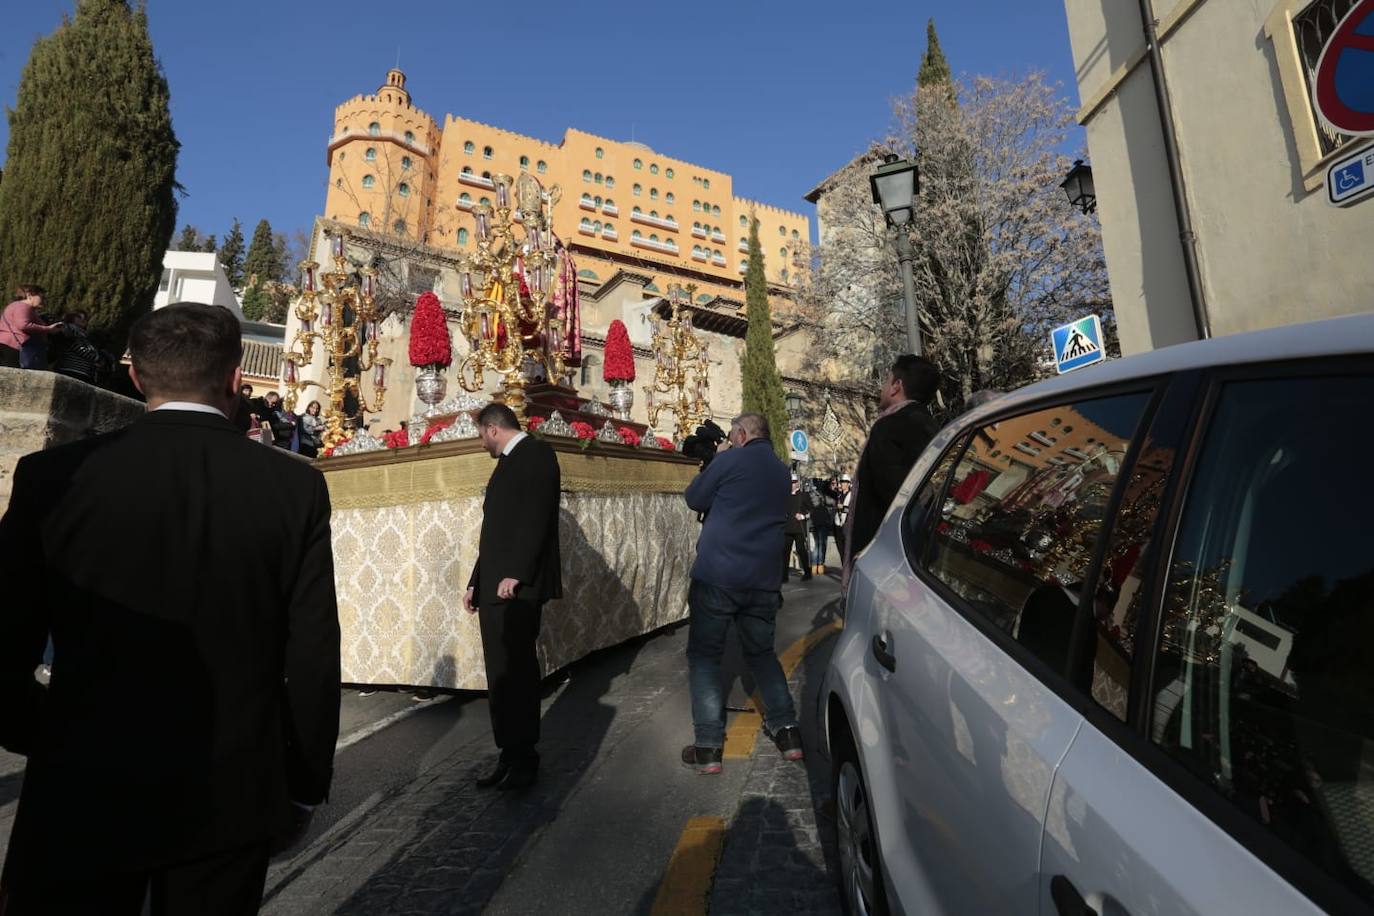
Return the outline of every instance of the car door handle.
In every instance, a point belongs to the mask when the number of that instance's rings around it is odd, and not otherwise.
[[[875,658],[881,666],[891,672],[895,672],[896,660],[889,648],[890,634],[885,633],[873,636],[872,645],[872,651]]]
[[[1089,905],[1073,884],[1066,876],[1061,874],[1053,877],[1050,884],[1051,896],[1059,916],[1099,916],[1098,912]]]

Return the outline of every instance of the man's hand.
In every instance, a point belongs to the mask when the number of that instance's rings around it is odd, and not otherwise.
[[[728,437],[718,444],[716,448],[716,453],[721,453],[731,448],[732,444]]]
[[[468,588],[465,593],[463,600],[464,608],[471,614],[477,612],[477,608],[474,603],[474,588]]]
[[[504,578],[499,583],[497,589],[497,596],[502,599],[508,600],[514,598],[519,587],[520,583],[517,579],[511,578]]]

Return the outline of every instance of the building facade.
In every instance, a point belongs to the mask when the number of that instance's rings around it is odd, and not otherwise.
[[[1162,109],[1138,3],[1064,0],[1082,105],[1077,118],[1086,128],[1107,263],[1123,352],[1137,352],[1197,338],[1203,325],[1218,335],[1369,310],[1374,259],[1355,254],[1374,231],[1374,200],[1339,208],[1329,204],[1324,186],[1326,169],[1368,142],[1333,133],[1313,112],[1311,81],[1323,44],[1356,0],[1154,0],[1153,11],[1169,104]],[[1193,303],[1165,141],[1165,118],[1176,132],[1180,182],[1196,245],[1198,304]]]

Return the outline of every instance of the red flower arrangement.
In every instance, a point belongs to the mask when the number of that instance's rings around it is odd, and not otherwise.
[[[452,348],[446,319],[439,299],[433,292],[426,292],[417,299],[411,326],[409,345],[409,358],[412,366],[421,367],[431,366],[448,367],[452,361]]]
[[[634,358],[627,329],[623,322],[618,319],[611,322],[608,330],[604,356],[603,378],[607,383],[624,382],[633,382],[636,376]]]
[[[403,429],[385,433],[382,437],[382,440],[388,449],[409,447],[409,435],[407,431]]]
[[[969,546],[975,553],[982,554],[989,553],[992,549],[992,545],[984,540],[978,539],[973,539],[969,541]]]
[[[619,427],[617,430],[621,439],[624,444],[631,447],[635,447],[641,445],[641,436],[630,427]]]
[[[433,436],[452,425],[453,421],[450,420],[445,422],[439,422],[429,425],[421,438],[421,444],[428,444]]]
[[[540,416],[530,416],[527,421],[527,430],[530,432],[535,432],[546,422],[547,418]]]
[[[580,440],[585,440],[589,441],[595,438],[596,433],[593,427],[589,424],[583,421],[572,421],[571,426],[575,435]]]
[[[663,437],[656,437],[661,449],[671,451],[676,450],[676,447],[672,441]]]

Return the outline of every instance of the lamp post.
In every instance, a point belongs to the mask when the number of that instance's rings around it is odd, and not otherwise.
[[[888,153],[884,158],[884,162],[870,178],[872,200],[882,208],[887,226],[895,230],[897,251],[903,283],[905,317],[910,351],[917,356],[922,354],[921,338],[916,304],[912,263],[915,256],[910,234],[916,196],[919,186],[918,170],[916,164]]]
[[[1081,210],[1085,215],[1093,212],[1097,206],[1091,166],[1086,164],[1080,159],[1075,161],[1073,166],[1061,184],[1071,204]]]

